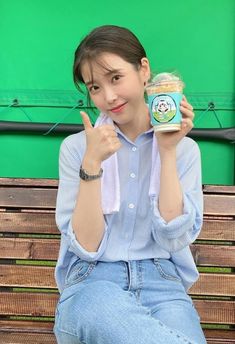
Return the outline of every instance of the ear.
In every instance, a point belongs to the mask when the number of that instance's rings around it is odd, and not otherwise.
[[[148,82],[150,78],[150,67],[149,60],[145,57],[144,56],[141,60],[141,64],[140,69],[143,77],[143,81],[145,82]]]

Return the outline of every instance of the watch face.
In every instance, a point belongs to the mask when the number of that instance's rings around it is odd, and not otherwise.
[[[80,178],[84,180],[87,180],[88,178],[88,176],[82,168],[80,170]]]

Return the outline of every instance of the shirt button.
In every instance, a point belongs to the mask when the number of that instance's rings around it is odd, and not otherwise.
[[[138,149],[136,147],[132,147],[132,151],[136,151]]]
[[[131,203],[127,206],[131,209],[132,209],[136,206],[132,203]]]
[[[135,173],[131,173],[130,176],[131,178],[135,178],[136,177]]]

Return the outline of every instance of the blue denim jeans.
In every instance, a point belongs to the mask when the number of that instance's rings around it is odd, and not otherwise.
[[[114,262],[88,262],[78,259],[71,268],[66,280],[66,286],[61,295],[57,306],[54,330],[58,344],[174,344],[179,343],[190,344],[205,344],[206,340],[201,329],[199,316],[193,305],[191,298],[186,293],[173,263],[166,259],[150,259],[126,262],[122,261]]]

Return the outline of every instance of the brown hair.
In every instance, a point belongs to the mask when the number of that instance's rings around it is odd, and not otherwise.
[[[87,62],[91,65],[92,60],[98,63],[98,59],[101,54],[106,52],[115,54],[121,57],[127,62],[132,64],[138,69],[141,64],[141,58],[146,57],[146,53],[143,47],[135,35],[129,30],[125,28],[117,26],[111,25],[107,25],[98,27],[91,31],[80,43],[75,52],[74,62],[73,69],[73,79],[75,84],[77,88],[81,91],[80,84],[84,82],[81,72],[82,63]],[[103,66],[104,68],[108,68]]]

